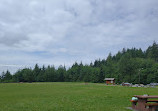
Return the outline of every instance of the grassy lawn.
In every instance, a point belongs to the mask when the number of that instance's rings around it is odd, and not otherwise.
[[[153,95],[157,95],[158,88],[134,88],[130,87],[114,86],[106,86],[103,84],[98,84],[88,83],[90,84],[86,85],[83,83],[72,83],[65,82],[61,83],[1,83],[0,86],[0,111],[129,111],[125,108],[131,106],[130,102],[129,101],[133,95],[141,95],[146,94]]]

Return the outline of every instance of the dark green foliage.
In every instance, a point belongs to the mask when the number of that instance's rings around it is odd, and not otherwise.
[[[2,76],[0,77],[0,81],[3,82],[12,82],[12,77],[11,73],[7,70],[6,72],[2,72]]]
[[[146,51],[146,57],[154,60],[157,62],[158,62],[158,44],[156,44],[155,40],[153,44],[153,45],[148,47],[148,49]]]
[[[104,77],[105,74],[103,65],[102,67],[101,65],[100,70],[99,76],[98,79],[99,84],[100,83],[104,82],[105,75]]]
[[[61,64],[61,67],[60,65],[57,71],[57,77],[58,77],[57,81],[60,82],[64,82],[65,80],[66,73],[66,69],[64,65],[64,68]]]
[[[41,70],[38,65],[39,64],[36,64],[33,70],[32,74],[33,78],[32,77],[32,82],[36,82],[37,80],[38,75],[39,75]]]
[[[0,77],[0,82],[66,82],[71,82],[80,81],[89,82],[100,83],[104,82],[104,78],[106,77],[110,78],[111,77],[116,79],[116,83],[128,82],[133,83],[140,83],[147,84],[153,82],[158,82],[158,43],[157,45],[155,41],[152,45],[148,47],[146,51],[143,52],[141,49],[131,48],[133,49],[127,49],[123,48],[123,50],[118,52],[116,55],[112,56],[111,52],[107,58],[102,60],[100,59],[94,61],[94,63],[91,62],[89,65],[83,65],[82,62],[79,64],[76,62],[68,69],[65,68],[65,66],[59,66],[56,70],[54,66],[47,66],[49,67],[42,66],[42,68],[39,67],[37,63],[34,68],[35,69],[25,68],[16,72],[15,74],[11,75],[9,71],[3,72],[1,76]]]

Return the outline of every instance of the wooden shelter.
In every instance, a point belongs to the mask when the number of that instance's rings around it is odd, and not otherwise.
[[[107,85],[114,85],[115,83],[115,78],[106,78],[104,79]]]

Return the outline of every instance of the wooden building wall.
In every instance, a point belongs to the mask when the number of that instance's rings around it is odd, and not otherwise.
[[[111,84],[114,85],[115,84],[115,80],[106,80],[106,84],[110,84],[109,85]]]

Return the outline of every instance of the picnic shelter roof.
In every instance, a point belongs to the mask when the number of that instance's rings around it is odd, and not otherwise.
[[[115,80],[115,78],[106,78],[103,80]]]

